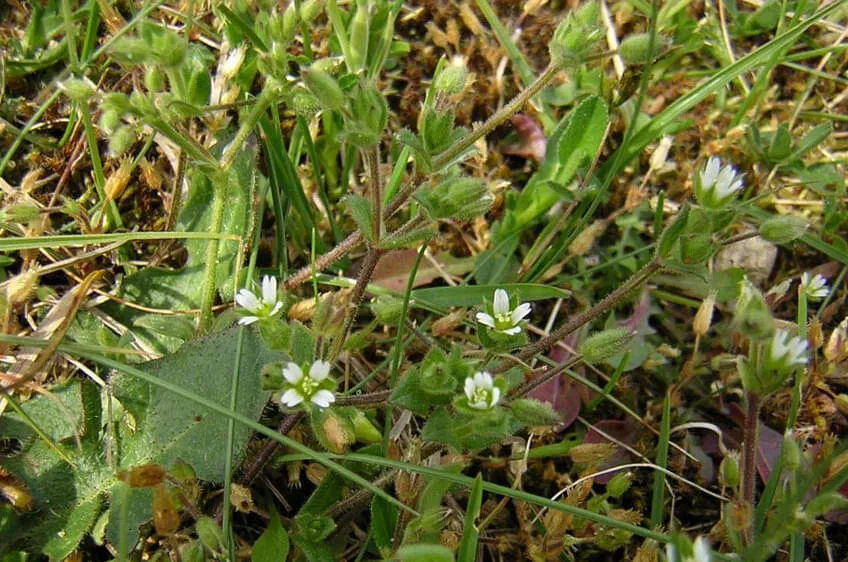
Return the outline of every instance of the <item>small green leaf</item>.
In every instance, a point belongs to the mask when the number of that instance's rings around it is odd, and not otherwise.
[[[390,504],[383,499],[375,496],[372,500],[370,509],[371,515],[371,523],[372,535],[375,544],[382,554],[391,552],[393,546],[392,542],[396,528],[398,511],[396,507]]]
[[[286,560],[290,546],[288,535],[283,527],[279,516],[276,511],[272,507],[270,521],[266,529],[255,543],[252,550],[251,557],[251,562],[276,562]]]
[[[687,203],[680,210],[672,222],[665,228],[660,236],[657,251],[657,256],[661,258],[667,257],[670,253],[675,244],[687,225],[690,211],[690,207]]]
[[[788,160],[793,161],[800,158],[824,141],[833,131],[833,126],[829,121],[818,125],[813,128],[804,135],[798,143]]]
[[[375,234],[373,230],[373,211],[371,203],[367,198],[357,195],[348,195],[345,199],[346,204],[350,212],[352,217],[361,231],[368,241],[374,242],[375,238]]]

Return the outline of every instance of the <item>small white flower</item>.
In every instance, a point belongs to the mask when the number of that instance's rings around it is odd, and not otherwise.
[[[496,405],[500,399],[501,393],[501,389],[494,385],[494,381],[492,375],[484,371],[475,373],[474,377],[466,377],[464,385],[464,391],[467,398],[469,407],[480,410],[486,410],[490,409]]]
[[[817,274],[811,279],[808,272],[804,272],[801,277],[801,286],[808,299],[813,300],[820,300],[826,298],[830,291],[826,280],[822,275]]]
[[[233,79],[240,69],[245,58],[246,52],[246,45],[240,45],[240,46],[229,51],[227,56],[220,65],[220,69],[221,75],[228,79]]]
[[[730,165],[722,167],[719,159],[715,157],[710,157],[705,165],[699,172],[695,182],[695,195],[699,202],[706,207],[717,208],[724,206],[743,186],[742,176],[737,174],[736,170]]]
[[[248,325],[261,319],[273,317],[282,309],[282,302],[277,300],[277,281],[275,277],[271,276],[264,276],[261,282],[261,298],[247,289],[240,289],[235,296],[235,303],[246,310],[251,314],[245,315],[237,322],[241,325]]]
[[[306,376],[300,366],[292,362],[287,363],[283,368],[283,376],[286,381],[287,388],[281,396],[282,405],[291,408],[305,402],[310,402],[321,408],[326,408],[335,401],[335,395],[330,389],[334,382],[329,378],[330,364],[324,361],[318,360],[313,362]]]
[[[511,335],[515,335],[521,332],[520,322],[531,312],[531,305],[528,303],[521,303],[514,309],[510,309],[509,297],[506,291],[502,289],[495,289],[494,298],[492,305],[486,307],[489,309],[488,313],[484,312],[477,313],[476,318],[480,323],[495,331]]]
[[[806,364],[808,360],[806,353],[807,349],[807,342],[799,337],[790,337],[789,333],[785,330],[777,330],[774,335],[768,347],[767,363],[771,366],[783,368],[780,370],[788,370]]]

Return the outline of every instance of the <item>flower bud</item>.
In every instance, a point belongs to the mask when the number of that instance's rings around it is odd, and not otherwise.
[[[462,56],[456,56],[441,71],[435,78],[433,82],[433,88],[437,93],[441,92],[447,95],[453,95],[462,91],[468,79],[468,70]]]
[[[14,306],[22,303],[29,299],[30,295],[34,292],[39,276],[35,269],[28,269],[11,278],[8,282],[6,288],[6,295],[9,305]]]
[[[589,52],[603,35],[603,29],[600,23],[600,12],[597,2],[591,1],[585,4],[576,11],[569,13],[556,29],[549,45],[550,54],[552,63],[562,68],[568,69],[582,63]]]
[[[632,331],[622,328],[615,328],[596,333],[587,338],[583,343],[581,347],[581,353],[585,362],[589,364],[596,364],[617,355],[623,351],[633,338],[634,334]]]
[[[581,464],[587,464],[601,462],[611,457],[617,451],[617,445],[610,443],[584,443],[571,448],[568,453],[573,462]]]
[[[388,326],[398,326],[403,319],[402,316],[404,304],[404,299],[386,295],[381,295],[372,302],[371,307],[373,314],[381,324]]]
[[[631,474],[626,472],[619,472],[610,479],[607,484],[606,489],[608,495],[613,498],[619,498],[631,488],[632,480]]]
[[[351,69],[355,72],[363,68],[367,61],[369,41],[370,21],[371,17],[370,13],[370,3],[366,0],[358,0],[356,10],[351,20],[349,29],[350,35],[349,47],[350,46],[348,63]]]
[[[150,488],[161,484],[164,480],[166,473],[163,467],[157,464],[149,464],[145,465],[137,466],[129,470],[119,472],[118,478],[132,488]]]
[[[484,182],[480,180],[466,177],[453,177],[443,181],[433,189],[427,185],[422,186],[416,193],[415,198],[422,204],[433,219],[452,218],[466,220],[486,213],[493,202],[493,197]]]
[[[799,238],[806,233],[809,227],[809,222],[803,218],[792,215],[773,216],[761,223],[758,230],[761,237],[775,244],[786,244]]]
[[[651,33],[637,33],[630,35],[623,39],[619,47],[619,53],[627,64],[639,64],[647,62],[651,37]],[[662,35],[655,35],[654,53],[666,46],[667,41]]]
[[[722,460],[719,469],[719,477],[723,486],[736,490],[740,482],[740,477],[739,456],[737,452],[733,451],[728,453]]]
[[[11,222],[23,224],[27,224],[35,220],[39,217],[40,212],[38,207],[29,203],[18,203],[10,206],[2,211],[5,220]]]
[[[369,419],[364,412],[357,410],[353,417],[353,424],[356,441],[364,443],[377,443],[382,441],[382,434],[378,429]]]
[[[122,155],[130,149],[136,138],[135,130],[129,126],[121,126],[112,132],[109,138],[109,150],[112,156],[115,157]]]
[[[289,102],[290,105],[297,115],[304,117],[312,117],[322,109],[322,105],[316,97],[305,87],[298,85],[293,88]]]
[[[70,100],[79,103],[85,103],[94,95],[94,88],[88,80],[73,78],[71,78],[61,83],[61,87]]]
[[[150,92],[158,92],[163,89],[165,75],[159,66],[150,66],[145,69],[144,80],[145,88]]]
[[[301,75],[306,86],[324,108],[330,110],[339,110],[345,105],[345,95],[338,83],[331,75],[313,66],[302,70]]]
[[[322,4],[322,0],[305,0],[300,3],[299,17],[304,23],[309,24],[319,16],[323,8]]]
[[[737,302],[733,320],[734,328],[742,335],[754,341],[766,341],[771,338],[775,330],[775,323],[770,311],[760,291],[755,288],[746,278],[740,282],[740,292]]]
[[[357,439],[353,421],[337,408],[324,408],[311,411],[311,424],[316,438],[321,445],[329,451],[336,454],[341,454]]]
[[[180,559],[184,562],[206,562],[206,554],[202,543],[198,541],[193,541],[183,548],[180,553]]]
[[[535,426],[552,425],[561,421],[562,417],[555,411],[549,403],[530,399],[520,399],[513,401],[510,405],[511,411],[517,420],[528,426]]]
[[[709,292],[706,298],[703,300],[696,313],[693,324],[693,331],[698,336],[702,336],[706,334],[711,325],[714,308],[715,306],[716,293],[714,290]]]
[[[796,472],[801,465],[802,459],[802,452],[796,440],[791,435],[787,435],[783,441],[783,449],[782,451],[784,467],[791,473]]]

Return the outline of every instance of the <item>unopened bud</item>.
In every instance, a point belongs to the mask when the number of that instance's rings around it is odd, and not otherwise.
[[[145,69],[144,80],[144,85],[149,92],[158,92],[163,88],[164,82],[164,74],[160,67],[156,66],[150,66]]]
[[[621,43],[619,47],[619,53],[627,64],[635,64],[646,63],[649,55],[649,50],[651,39],[651,33],[638,33],[627,36]],[[667,41],[662,35],[655,35],[654,48],[654,53],[662,49],[666,46]]]
[[[786,244],[799,238],[805,234],[809,227],[809,222],[803,218],[793,215],[781,215],[772,217],[762,222],[758,228],[760,236],[766,240],[775,244]]]
[[[811,349],[816,350],[820,348],[823,344],[823,336],[822,323],[817,317],[813,317],[808,324],[807,337]]]
[[[468,79],[468,71],[462,56],[455,56],[449,64],[445,66],[434,80],[433,87],[436,92],[441,92],[447,95],[453,95],[462,91]]]
[[[85,103],[91,98],[94,93],[94,88],[88,80],[74,78],[70,78],[62,83],[61,87],[64,91],[70,100],[79,103]]]
[[[755,341],[765,341],[771,338],[775,330],[775,324],[771,313],[761,293],[746,279],[740,282],[740,291],[733,320],[734,328],[741,334]]]
[[[363,68],[367,61],[369,42],[371,13],[370,15],[370,2],[361,0],[357,2],[356,10],[351,20],[349,30],[350,34],[349,49],[349,64],[351,69],[355,72]]]
[[[723,459],[719,468],[719,476],[724,486],[736,490],[740,481],[739,456],[738,452],[732,451],[727,454]]]
[[[710,291],[706,298],[703,300],[696,313],[693,324],[693,331],[698,336],[702,336],[706,334],[711,325],[715,305],[716,293],[715,291]]]
[[[377,297],[371,305],[371,308],[374,315],[381,324],[388,326],[398,326],[403,319],[402,316],[404,304],[404,299],[392,296],[385,295]]]
[[[357,410],[353,417],[353,424],[356,441],[364,443],[376,443],[382,441],[382,434],[378,429],[362,411]]]
[[[341,454],[356,440],[355,428],[352,420],[337,408],[323,408],[312,411],[311,418],[313,432],[320,444],[332,453]]]
[[[549,45],[551,60],[554,64],[562,68],[571,68],[583,62],[586,56],[596,43],[603,35],[603,29],[600,23],[598,2],[590,1],[585,4],[575,12],[569,13],[556,29]]]
[[[580,257],[585,255],[593,246],[598,237],[605,231],[609,223],[607,220],[601,219],[595,221],[577,235],[568,247],[569,254],[573,257]]]
[[[574,463],[585,464],[596,463],[607,459],[613,455],[617,450],[617,446],[611,443],[585,443],[574,447],[567,453]]]
[[[551,425],[560,422],[563,418],[553,409],[549,403],[530,399],[519,399],[514,401],[510,405],[511,411],[517,420],[529,426],[536,426]]]
[[[114,156],[119,156],[127,152],[135,141],[136,139],[136,135],[134,129],[129,126],[121,126],[111,133],[109,140],[109,151]]]
[[[608,495],[613,498],[620,498],[631,487],[632,481],[631,473],[619,472],[608,481],[606,489]]]
[[[10,306],[14,306],[22,303],[29,299],[35,289],[39,277],[37,273],[33,268],[20,273],[8,281],[6,292],[7,300]]]
[[[338,83],[331,75],[313,66],[302,71],[301,73],[304,83],[325,109],[332,110],[339,110],[344,106],[345,100],[345,95]]]
[[[131,159],[125,158],[121,162],[117,169],[112,172],[107,179],[104,187],[107,198],[111,200],[115,200],[119,198],[128,184],[130,178],[132,167]]]
[[[626,347],[632,339],[634,334],[632,331],[622,328],[614,328],[594,334],[585,340],[581,348],[581,353],[585,362],[589,364],[595,364],[615,356],[624,351]]]
[[[794,438],[790,435],[787,435],[783,442],[783,465],[791,474],[797,471],[801,464],[802,458],[802,453],[798,444]]]
[[[299,15],[301,20],[307,24],[309,24],[320,15],[323,8],[323,4],[322,0],[305,0],[300,3]]]
[[[184,562],[207,562],[206,554],[202,543],[198,541],[193,541],[183,548],[180,553],[180,559]]]

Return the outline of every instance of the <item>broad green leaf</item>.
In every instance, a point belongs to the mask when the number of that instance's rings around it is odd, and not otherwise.
[[[62,527],[61,532],[57,533],[47,541],[42,551],[52,560],[63,560],[71,554],[91,528],[100,512],[101,502],[99,496],[94,496],[75,506]]]
[[[396,554],[397,559],[403,562],[454,562],[454,556],[450,549],[444,546],[437,544],[415,544],[401,547]]]
[[[375,240],[375,234],[373,230],[373,212],[371,203],[367,198],[357,195],[351,194],[346,197],[345,201],[350,212],[351,216],[354,220],[357,226],[362,232],[366,239],[372,242]]]
[[[504,221],[504,229],[499,232],[499,237],[503,239],[510,234],[519,231],[549,210],[562,197],[556,189],[552,188],[550,182],[554,182],[561,186],[569,186],[580,168],[588,168],[596,154],[604,137],[609,120],[606,104],[600,97],[590,96],[580,103],[557,127],[548,142],[545,162],[517,198],[514,210],[510,217]]]
[[[517,293],[523,302],[562,298],[564,299],[570,297],[570,292],[553,286],[524,283],[506,283],[508,284],[441,287],[418,289],[412,291],[412,299],[418,303],[426,304],[430,306],[443,308],[482,305],[485,300],[492,300],[495,290],[499,288],[503,289],[510,293]]]
[[[289,540],[288,535],[283,527],[279,516],[276,511],[272,508],[270,521],[266,529],[255,543],[252,550],[251,557],[251,562],[274,562],[283,561],[287,559],[289,548]]]
[[[438,408],[430,417],[422,430],[422,439],[439,442],[459,450],[467,450],[476,451],[497,443],[511,433],[521,427],[509,412],[502,409],[496,412],[467,414],[465,413],[449,414],[445,408]]]

